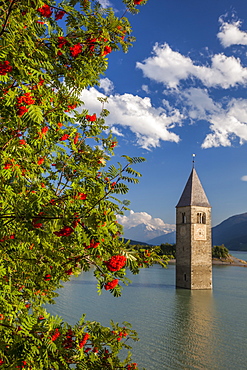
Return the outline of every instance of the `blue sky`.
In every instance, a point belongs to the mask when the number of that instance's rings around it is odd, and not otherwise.
[[[133,34],[137,40],[127,54],[116,52],[109,55],[109,67],[106,74],[102,79],[100,88],[92,88],[84,93],[83,98],[86,108],[93,112],[101,110],[95,97],[106,94],[109,98],[108,108],[111,112],[107,122],[112,128],[119,143],[115,153],[117,161],[123,153],[132,156],[144,156],[147,161],[136,168],[143,174],[139,185],[131,186],[127,197],[131,202],[132,215],[126,214],[125,223],[132,222],[134,214],[136,223],[146,218],[153,222],[175,224],[175,207],[191,171],[192,163],[192,153],[196,154],[196,169],[212,207],[212,220],[213,226],[233,215],[247,212],[247,98],[246,94],[247,80],[247,8],[245,0],[187,0],[174,0],[170,1],[150,0],[145,6],[139,6],[141,11],[137,16],[128,15],[133,28]],[[120,16],[123,11],[120,7],[120,2],[103,0],[114,7],[118,6]]]

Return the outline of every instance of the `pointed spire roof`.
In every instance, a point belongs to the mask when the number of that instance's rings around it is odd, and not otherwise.
[[[192,170],[183,192],[179,201],[176,207],[193,206],[211,207],[210,206],[210,205],[206,195],[202,186],[199,178],[194,167]]]

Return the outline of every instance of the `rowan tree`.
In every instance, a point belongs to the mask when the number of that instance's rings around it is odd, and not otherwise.
[[[0,367],[8,369],[138,369],[129,356],[121,361],[117,355],[122,347],[130,348],[126,341],[129,337],[137,341],[137,335],[126,322],[123,326],[111,322],[111,327],[103,327],[97,322],[86,321],[85,316],[73,327],[60,318],[50,315],[43,306],[48,303],[55,303],[58,289],[73,276],[94,267],[94,274],[98,282],[98,290],[105,289],[117,296],[121,294],[122,284],[129,284],[125,274],[127,268],[135,274],[141,268],[160,261],[155,250],[132,250],[120,237],[123,228],[117,222],[116,215],[127,209],[127,201],[120,202],[117,197],[128,192],[127,182],[137,183],[140,174],[131,166],[144,160],[123,155],[123,161],[115,166],[110,161],[118,141],[106,132],[108,111],[103,98],[101,115],[88,111],[80,97],[82,90],[98,84],[101,76],[106,70],[110,53],[121,48],[126,52],[132,41],[130,24],[126,16],[117,17],[111,8],[104,8],[95,0],[64,0],[60,3],[55,1],[27,0],[6,0],[0,2],[0,149],[0,251]],[[127,12],[138,13],[138,5],[146,3],[140,0],[122,0]]]

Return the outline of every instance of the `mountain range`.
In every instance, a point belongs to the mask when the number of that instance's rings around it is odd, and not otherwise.
[[[126,239],[137,240],[141,242],[145,242],[149,244],[154,244],[157,242],[152,242],[154,241],[152,240],[160,237],[164,239],[167,235],[175,233],[176,226],[174,225],[169,224],[165,224],[161,226],[155,226],[148,222],[143,223],[139,224],[136,226],[125,229],[124,236]],[[175,244],[175,236],[171,239],[168,235],[168,240],[172,240],[169,242],[174,242]]]
[[[212,239],[213,245],[220,245],[224,244],[228,249],[233,250],[240,250],[247,251],[247,212],[242,214],[232,216],[222,222],[218,225],[212,228]],[[124,233],[124,237],[127,239],[136,240],[141,243],[142,241],[151,245],[159,245],[165,243],[174,244],[176,239],[176,226],[174,225],[166,224],[162,227],[156,227],[146,222],[147,223],[142,223],[134,227],[128,228]]]
[[[247,251],[247,213],[237,215],[233,216],[225,220],[218,225],[212,228],[212,235],[213,245],[219,245],[223,244],[230,250],[238,250]]]

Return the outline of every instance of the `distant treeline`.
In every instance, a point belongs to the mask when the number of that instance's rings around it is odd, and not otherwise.
[[[171,259],[175,259],[176,257],[176,244],[162,243],[159,247],[160,249],[158,253],[161,256],[165,256]],[[229,251],[223,244],[220,246],[213,246],[212,251],[212,257],[215,258],[227,258],[229,255]],[[143,249],[144,246],[141,244],[137,244],[135,245],[131,245],[132,248],[137,249]],[[146,245],[145,244],[145,249],[149,249],[153,247]]]

